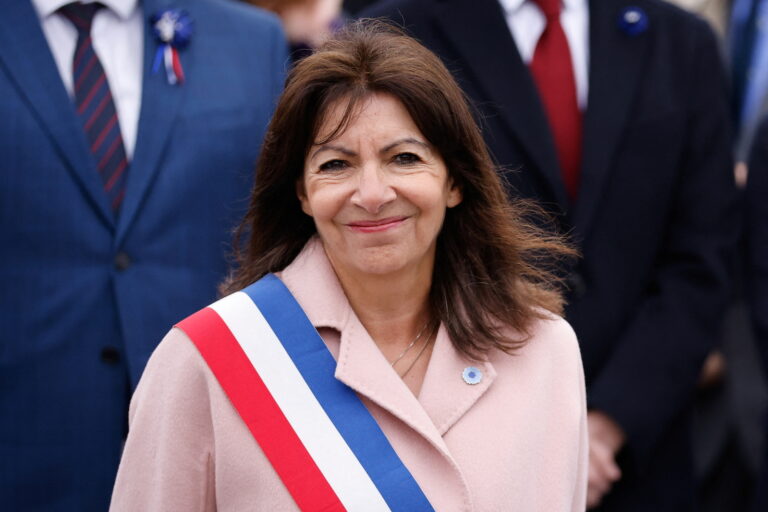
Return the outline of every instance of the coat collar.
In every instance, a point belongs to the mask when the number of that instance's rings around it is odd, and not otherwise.
[[[90,3],[93,1],[97,1],[103,5],[123,19],[128,19],[131,15],[138,5],[138,0],[80,0],[84,3]],[[63,6],[72,2],[74,0],[31,0],[41,19],[51,15]]]
[[[435,344],[419,397],[414,396],[387,361],[352,309],[318,238],[312,238],[298,257],[281,273],[280,277],[302,307],[310,321],[316,328],[329,327],[340,331],[340,340],[335,377],[353,389],[360,395],[392,414],[426,439],[446,457],[452,458],[442,437],[481,397],[491,386],[497,374],[490,361],[471,361],[456,350],[443,326],[439,328]],[[483,380],[475,385],[466,384],[461,377],[466,366],[476,366],[483,371]]]

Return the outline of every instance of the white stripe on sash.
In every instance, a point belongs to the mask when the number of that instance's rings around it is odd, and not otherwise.
[[[390,512],[390,509],[373,482],[319,403],[257,306],[244,292],[237,292],[218,301],[211,306],[227,325],[298,436],[346,509],[351,511]]]

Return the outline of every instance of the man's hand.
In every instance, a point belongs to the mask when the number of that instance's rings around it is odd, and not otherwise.
[[[616,455],[625,442],[625,434],[616,422],[600,411],[594,410],[588,412],[587,420],[588,424],[589,446],[589,467],[587,501],[587,508],[591,509],[599,505],[603,498],[610,490],[613,484],[621,478],[621,472],[615,460]]]

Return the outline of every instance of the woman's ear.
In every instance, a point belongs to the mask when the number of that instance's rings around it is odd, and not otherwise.
[[[456,185],[452,178],[450,179],[448,196],[446,204],[448,208],[454,207],[461,203],[463,199],[462,191],[460,186]]]
[[[301,204],[302,210],[303,212],[311,217],[312,215],[305,189],[303,179],[298,179],[295,184],[296,194]]]

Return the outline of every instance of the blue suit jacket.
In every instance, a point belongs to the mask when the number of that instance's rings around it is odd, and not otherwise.
[[[249,196],[257,153],[284,76],[288,53],[277,19],[261,11],[232,2],[217,0],[143,0],[145,19],[163,8],[186,8],[196,25],[190,45],[179,54],[187,77],[183,86],[168,85],[164,74],[149,71],[157,45],[146,22],[141,111],[135,153],[129,169],[125,199],[117,218],[112,215],[71,101],[63,85],[32,5],[27,0],[11,2],[0,17],[0,508],[7,510],[106,510],[125,432],[128,400],[152,350],[172,324],[216,298],[216,285],[225,274],[228,243]]]
[[[681,511],[692,508],[694,494],[687,421],[695,386],[704,356],[717,341],[722,314],[729,297],[729,265],[737,234],[726,87],[715,37],[703,21],[667,3],[654,0],[589,0],[589,96],[583,120],[583,151],[579,199],[571,205],[562,182],[552,137],[533,79],[519,55],[498,0],[389,0],[362,14],[366,16],[385,15],[400,23],[442,58],[480,110],[485,137],[514,194],[539,200],[557,217],[562,232],[571,233],[584,258],[570,271],[567,316],[578,336],[582,352],[590,407],[606,411],[627,432],[627,448],[620,458],[624,476],[604,502],[604,510]],[[630,6],[641,8],[648,20],[647,29],[634,35],[623,29],[622,12]]]

